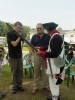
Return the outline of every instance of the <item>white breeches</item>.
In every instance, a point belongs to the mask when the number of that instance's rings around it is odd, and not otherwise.
[[[55,80],[56,80],[54,76],[53,79],[51,75],[49,75],[49,84],[52,96],[57,97],[59,96],[59,85],[56,85]],[[52,99],[55,100],[57,100],[57,98]]]

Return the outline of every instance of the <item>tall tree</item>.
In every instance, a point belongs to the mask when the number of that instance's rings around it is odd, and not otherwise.
[[[7,26],[5,22],[1,21],[0,22],[0,36],[6,36],[6,35],[11,29],[8,27]],[[23,28],[22,32],[24,37],[26,38],[27,37],[28,39],[29,35],[30,27],[28,26],[23,26]],[[14,25],[12,23],[8,23],[12,26]]]

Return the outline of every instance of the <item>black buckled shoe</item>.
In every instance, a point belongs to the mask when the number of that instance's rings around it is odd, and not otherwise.
[[[5,97],[5,94],[1,92],[0,93],[0,99]]]
[[[52,100],[52,96],[48,96],[47,99],[48,100]]]
[[[46,98],[48,99],[46,100],[52,100],[52,96],[50,96]],[[60,99],[59,95],[57,100],[61,100]]]
[[[18,87],[16,88],[20,91],[24,91],[24,88],[22,87]]]
[[[60,97],[58,95],[58,100],[60,100]]]
[[[12,89],[12,94],[16,94],[17,90],[18,89]]]

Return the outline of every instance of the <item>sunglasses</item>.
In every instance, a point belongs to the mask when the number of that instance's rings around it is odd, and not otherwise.
[[[43,29],[41,28],[36,28],[39,29]]]

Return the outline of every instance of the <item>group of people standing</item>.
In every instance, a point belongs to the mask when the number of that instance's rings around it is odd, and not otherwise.
[[[58,57],[60,55],[63,59],[64,51],[63,39],[60,34],[56,29],[58,25],[56,23],[52,22],[50,23],[44,23],[46,24],[39,23],[36,25],[36,29],[37,33],[32,36],[31,43],[37,50],[37,52],[31,48],[29,54],[29,63],[32,63],[32,58],[31,60],[32,53],[34,56],[34,78],[33,83],[32,94],[38,93],[37,92],[39,88],[40,71],[40,68],[42,68],[42,78],[43,82],[42,83],[43,89],[48,90],[46,91],[51,91],[51,96],[47,97],[47,100],[60,100],[59,91],[59,83],[60,85],[64,78],[65,69],[64,71],[64,66],[58,68],[55,64],[54,61],[54,59]],[[18,90],[23,91],[24,91],[24,89],[22,85],[23,77],[23,69],[22,52],[22,45],[24,41],[15,33],[18,32],[21,34],[22,27],[22,23],[20,22],[16,22],[14,25],[14,29],[7,34],[8,51],[9,53],[9,64],[11,68],[12,78],[13,85],[12,89],[12,93],[15,94]],[[45,30],[47,30],[47,33],[45,33]]]
[[[59,84],[61,84],[64,79],[65,73],[65,71],[64,66],[60,67],[57,67],[54,61],[56,57],[57,58],[59,55],[62,59],[64,56],[64,42],[63,38],[60,34],[56,29],[58,25],[56,23],[50,22],[52,23],[44,23],[46,24],[38,23],[36,26],[37,34],[34,34],[31,40],[31,44],[35,47],[36,47],[38,51],[37,52],[33,50],[32,50],[34,54],[34,77],[33,86],[32,93],[35,94],[39,88],[38,86],[40,75],[40,70],[39,72],[41,65],[42,67],[42,74],[43,84],[43,88],[46,90],[51,91],[51,96],[47,97],[47,100],[60,100],[59,91]],[[29,60],[31,63],[31,55],[30,53]],[[44,31],[44,29],[47,30],[47,35]]]

